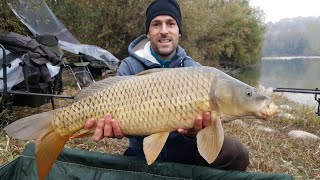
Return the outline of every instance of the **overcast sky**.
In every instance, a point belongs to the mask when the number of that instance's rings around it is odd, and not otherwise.
[[[270,21],[275,22],[283,18],[291,18],[300,16],[304,17],[311,16],[320,16],[320,0],[249,0],[251,1],[251,5],[255,7],[259,7],[261,9],[265,12],[265,16],[266,22]]]

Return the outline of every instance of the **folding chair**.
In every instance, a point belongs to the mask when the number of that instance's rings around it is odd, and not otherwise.
[[[0,57],[2,72],[0,80],[2,85],[1,95],[2,97],[1,102],[1,106],[5,106],[5,109],[12,111],[12,106],[23,106],[38,107],[47,102],[51,101],[54,110],[54,103],[53,99],[46,95],[48,94],[58,94],[60,93],[58,89],[55,90],[52,85],[57,83],[53,82],[45,82],[41,79],[39,70],[36,67],[30,66],[24,61],[26,54],[21,55],[20,53],[13,51],[7,51],[8,53],[5,52],[4,46],[0,44],[1,49],[3,50],[2,57]],[[23,73],[23,77],[21,77],[21,72]],[[21,62],[16,58],[20,58]],[[0,112],[4,109],[0,108]],[[54,82],[55,77],[52,77]]]
[[[95,81],[90,71],[88,65],[89,67],[90,62],[84,62],[82,57],[84,56],[80,55],[74,55],[66,57],[63,51],[60,47],[58,43],[58,39],[53,35],[38,35],[37,37],[36,35],[36,40],[40,43],[46,46],[50,50],[56,54],[62,61],[62,67],[70,70],[77,85],[80,90],[82,89],[81,85],[85,86],[86,85]],[[77,62],[69,62],[71,61],[67,60],[71,58],[75,58]]]

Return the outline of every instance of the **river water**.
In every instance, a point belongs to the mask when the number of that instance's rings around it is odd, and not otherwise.
[[[279,57],[275,58],[263,58],[260,64],[249,70],[245,70],[241,71],[239,75],[239,79],[251,85],[261,85],[267,88],[278,88],[282,87],[291,88],[300,88],[311,89],[320,88],[320,57]],[[314,98],[316,96],[308,94],[284,93],[287,97],[295,101],[300,103],[312,105],[312,106],[316,104]]]

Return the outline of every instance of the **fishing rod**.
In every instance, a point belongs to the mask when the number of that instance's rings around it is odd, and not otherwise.
[[[319,117],[320,115],[320,98],[317,96],[320,95],[320,92],[319,88],[312,89],[296,88],[277,88],[272,90],[274,91],[272,92],[280,92],[295,93],[312,94],[316,95],[315,96],[315,98],[314,98],[317,103],[317,111],[316,113]]]

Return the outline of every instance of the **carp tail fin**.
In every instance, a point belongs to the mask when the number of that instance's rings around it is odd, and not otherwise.
[[[52,124],[44,129],[38,138],[37,137],[35,142],[36,146],[36,159],[38,170],[38,175],[40,180],[43,180],[48,174],[52,166],[69,138],[68,136],[62,136],[56,132],[52,126]]]
[[[29,140],[34,139],[35,141],[36,153],[35,151],[38,171],[39,179],[42,180],[46,177],[51,167],[61,151],[63,147],[69,139],[69,136],[62,136],[56,131],[52,125],[53,115],[54,111],[50,111],[38,114],[37,114],[23,118],[12,123],[5,127],[4,129],[9,136],[14,138],[21,139],[25,139]]]

